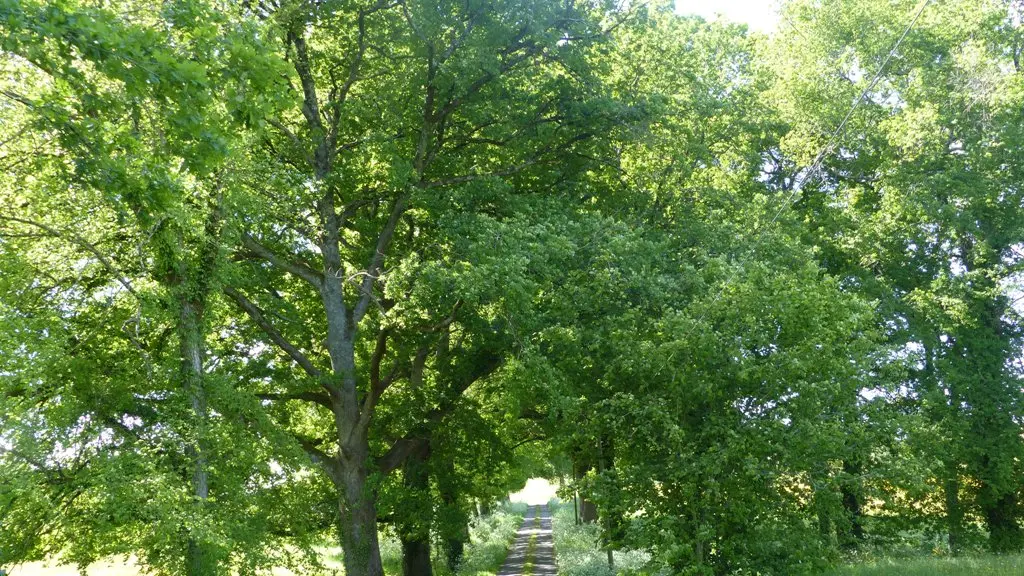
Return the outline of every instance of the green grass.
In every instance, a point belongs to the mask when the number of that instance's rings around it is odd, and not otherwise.
[[[882,559],[845,566],[831,572],[829,576],[1019,576],[1024,575],[1024,555],[1001,556],[935,557],[928,557],[904,559]]]
[[[527,506],[519,503],[506,503],[496,508],[494,513],[486,517],[474,519],[470,528],[470,539],[457,576],[492,576],[498,572],[506,557],[509,549],[523,520]],[[435,575],[442,576],[450,574],[446,567],[435,564]]]
[[[601,549],[598,540],[600,528],[593,524],[576,525],[572,503],[560,503],[553,500],[550,504],[553,518],[553,534],[556,564],[559,576],[615,576],[622,573],[632,574],[640,573],[649,560],[649,555],[641,551],[622,550],[613,552],[615,569],[609,569],[607,562],[607,553]]]
[[[484,518],[473,519],[470,529],[470,542],[466,548],[462,564],[457,576],[493,576],[499,569],[522,521],[527,505],[518,503],[507,503],[496,508],[494,513]],[[33,562],[16,566],[9,572],[10,576],[81,576],[76,567],[54,563]],[[97,563],[89,567],[87,576],[142,576],[143,572],[130,561],[113,560]],[[397,539],[386,534],[381,534],[381,556],[386,573],[391,576],[401,573],[401,546]],[[329,573],[343,574],[340,549],[335,546],[322,548],[323,562]],[[450,576],[451,572],[442,564],[435,564],[435,573],[439,576]],[[292,576],[297,573],[283,569],[273,569],[272,576]],[[298,572],[302,574],[312,574],[312,572]]]

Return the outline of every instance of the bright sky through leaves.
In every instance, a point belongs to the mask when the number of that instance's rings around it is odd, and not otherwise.
[[[747,24],[751,30],[767,33],[773,32],[777,28],[779,20],[778,7],[778,2],[771,0],[719,0],[715,1],[697,0],[676,0],[676,12],[685,15],[692,14],[701,16],[708,20],[714,20],[721,18],[738,23]]]

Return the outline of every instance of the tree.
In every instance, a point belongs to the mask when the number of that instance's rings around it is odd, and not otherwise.
[[[762,98],[771,78],[752,56],[760,44],[742,31],[652,10],[648,18],[619,30],[612,85],[641,96],[653,115],[643,131],[622,135],[618,169],[596,184],[615,191],[596,195],[603,222],[590,250],[580,253],[588,264],[551,299],[562,322],[545,333],[542,347],[564,376],[562,419],[584,426],[568,447],[588,446],[597,464],[581,485],[601,509],[606,546],[644,547],[673,572],[703,574],[754,571],[789,573],[811,570],[829,561],[831,545],[808,520],[833,517],[840,489],[833,466],[847,454],[846,439],[859,387],[864,385],[873,345],[871,314],[863,301],[846,293],[818,266],[813,250],[800,242],[800,224],[784,212],[788,190],[776,190],[761,172],[784,127]]]
[[[253,156],[252,205],[260,219],[239,213],[240,261],[255,257],[275,268],[261,271],[259,282],[242,282],[225,291],[270,343],[296,364],[300,374],[259,393],[275,401],[307,403],[310,416],[301,430],[284,423],[337,486],[340,534],[348,574],[380,574],[374,477],[394,471],[426,442],[427,432],[456,407],[465,389],[497,372],[515,343],[516,315],[529,301],[532,262],[506,255],[543,246],[530,237],[545,232],[532,221],[547,205],[534,199],[571,191],[573,179],[590,164],[593,137],[615,115],[588,79],[587,47],[601,37],[601,12],[570,4],[536,2],[423,4],[382,2],[350,5],[292,2],[273,8],[253,8],[280,42],[279,49],[292,68],[284,86],[291,104],[270,115]],[[400,404],[412,398],[398,436],[379,434],[378,420],[389,397]],[[307,321],[285,328],[270,316],[271,300],[282,294]]]
[[[2,562],[59,552],[82,566],[111,553],[136,554],[150,567],[171,573],[216,574],[230,563],[268,563],[265,554],[236,549],[238,541],[253,543],[272,536],[266,526],[243,519],[245,506],[259,499],[244,484],[274,480],[265,460],[267,445],[227,418],[232,400],[211,370],[206,342],[216,319],[212,295],[221,261],[225,205],[233,200],[235,174],[226,159],[233,146],[231,110],[218,107],[220,97],[249,83],[250,77],[234,75],[231,61],[247,29],[230,27],[203,4],[178,5],[167,13],[141,4],[128,17],[84,6],[7,2],[0,5],[9,73],[3,86],[7,170],[0,188],[6,210],[1,216],[4,277],[36,279],[5,286],[3,334],[18,343],[4,358],[4,396],[13,400],[5,415],[2,452],[15,480],[1,498],[15,523],[2,526],[16,544],[3,550]],[[146,24],[151,16],[175,24],[162,30]],[[234,444],[254,447],[240,452]]]
[[[1007,294],[1016,274],[1021,213],[1011,149],[1018,136],[1016,55],[1019,51],[1019,35],[1005,4],[985,2],[927,6],[884,71],[879,69],[896,42],[896,33],[859,34],[891,19],[892,4],[860,2],[817,5],[794,3],[786,10],[796,29],[782,38],[779,97],[783,112],[797,125],[786,144],[792,155],[806,155],[838,121],[856,94],[867,91],[834,147],[842,153],[826,155],[820,181],[815,178],[797,207],[814,223],[809,234],[823,247],[823,263],[851,287],[882,303],[882,327],[899,353],[914,360],[906,391],[939,432],[927,444],[943,465],[932,472],[942,479],[950,547],[957,552],[966,536],[965,516],[973,507],[987,524],[991,549],[1010,550],[1022,545],[1014,479],[1023,445],[1019,433],[1021,390],[1015,365],[1019,320]],[[920,6],[902,4],[907,23]],[[793,61],[816,73],[794,75]]]

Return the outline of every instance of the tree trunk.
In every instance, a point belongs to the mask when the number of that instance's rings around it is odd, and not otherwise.
[[[429,539],[418,537],[401,537],[402,557],[402,570],[403,576],[430,576],[432,573],[432,568],[430,554],[430,546]]]
[[[1024,543],[1024,533],[1017,521],[1017,511],[1018,505],[1016,495],[1012,492],[1008,492],[1001,495],[995,494],[995,490],[986,483],[981,487],[979,500],[989,533],[989,547],[992,552],[999,553],[1006,553],[1019,551]]]
[[[197,509],[201,510],[209,495],[209,482],[205,449],[202,444],[208,412],[203,381],[203,359],[204,351],[201,322],[202,308],[200,304],[183,299],[180,304],[179,327],[181,370],[184,391],[190,403],[197,442],[186,446],[186,452],[192,463],[192,471],[191,486]],[[208,544],[197,539],[191,532],[187,532],[186,562],[186,576],[205,576],[216,574],[217,570]]]
[[[835,510],[835,495],[829,488],[829,484],[823,481],[812,478],[812,482],[819,486],[814,490],[813,499],[815,513],[820,537],[825,542],[834,543],[834,535],[833,531],[835,527],[833,517]]]
[[[383,576],[377,529],[377,517],[374,497],[369,489],[366,465],[350,463],[342,468],[343,480],[339,502],[340,521],[339,526],[339,538],[343,551],[343,560],[346,576]]]
[[[848,529],[844,530],[842,545],[849,548],[856,547],[864,538],[864,532],[862,522],[862,506],[858,488],[860,475],[862,471],[859,461],[848,459],[843,461],[843,470],[847,477],[841,485],[842,502],[849,524]]]
[[[959,479],[955,466],[948,466],[948,474],[944,484],[948,538],[948,542],[950,550],[953,555],[959,554],[961,545],[961,537],[963,530],[963,513],[959,501],[959,490],[960,486]]]
[[[430,537],[431,520],[429,516],[425,518],[413,518],[414,523],[402,525],[399,521],[399,527],[402,550],[402,570],[403,576],[432,576]],[[429,471],[427,466],[428,450],[424,449],[409,456],[402,467],[405,489],[415,493],[417,497],[423,497],[429,501]]]
[[[581,508],[580,520],[584,523],[596,523],[598,519],[598,512],[596,504],[582,496],[581,495],[580,510]]]
[[[446,526],[442,541],[448,567],[452,573],[456,573],[464,555],[465,543],[469,541],[469,535],[468,518],[463,510],[457,510],[450,516],[457,520],[457,525]],[[443,493],[442,498],[446,507],[455,508],[459,505],[456,497],[449,493]]]
[[[580,505],[580,521],[583,523],[596,523],[598,519],[598,511],[595,503],[587,499],[583,493],[579,493]],[[581,479],[594,468],[592,464],[588,462],[582,462],[579,469]]]

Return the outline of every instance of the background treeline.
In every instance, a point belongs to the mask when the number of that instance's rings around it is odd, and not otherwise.
[[[1018,551],[1024,543],[1024,409],[1019,279],[1024,257],[1024,96],[1022,9],[1018,1],[799,0],[785,4],[780,30],[770,38],[673,14],[669,3],[554,0],[0,1],[0,564],[56,555],[80,565],[125,553],[158,574],[241,574],[283,565],[313,571],[325,537],[342,546],[348,576],[381,575],[379,531],[399,537],[407,576],[459,567],[473,518],[533,474],[571,478],[585,519],[599,523],[605,547],[647,551],[651,570],[682,574],[793,574],[819,571],[849,551],[907,546],[947,551]]]

